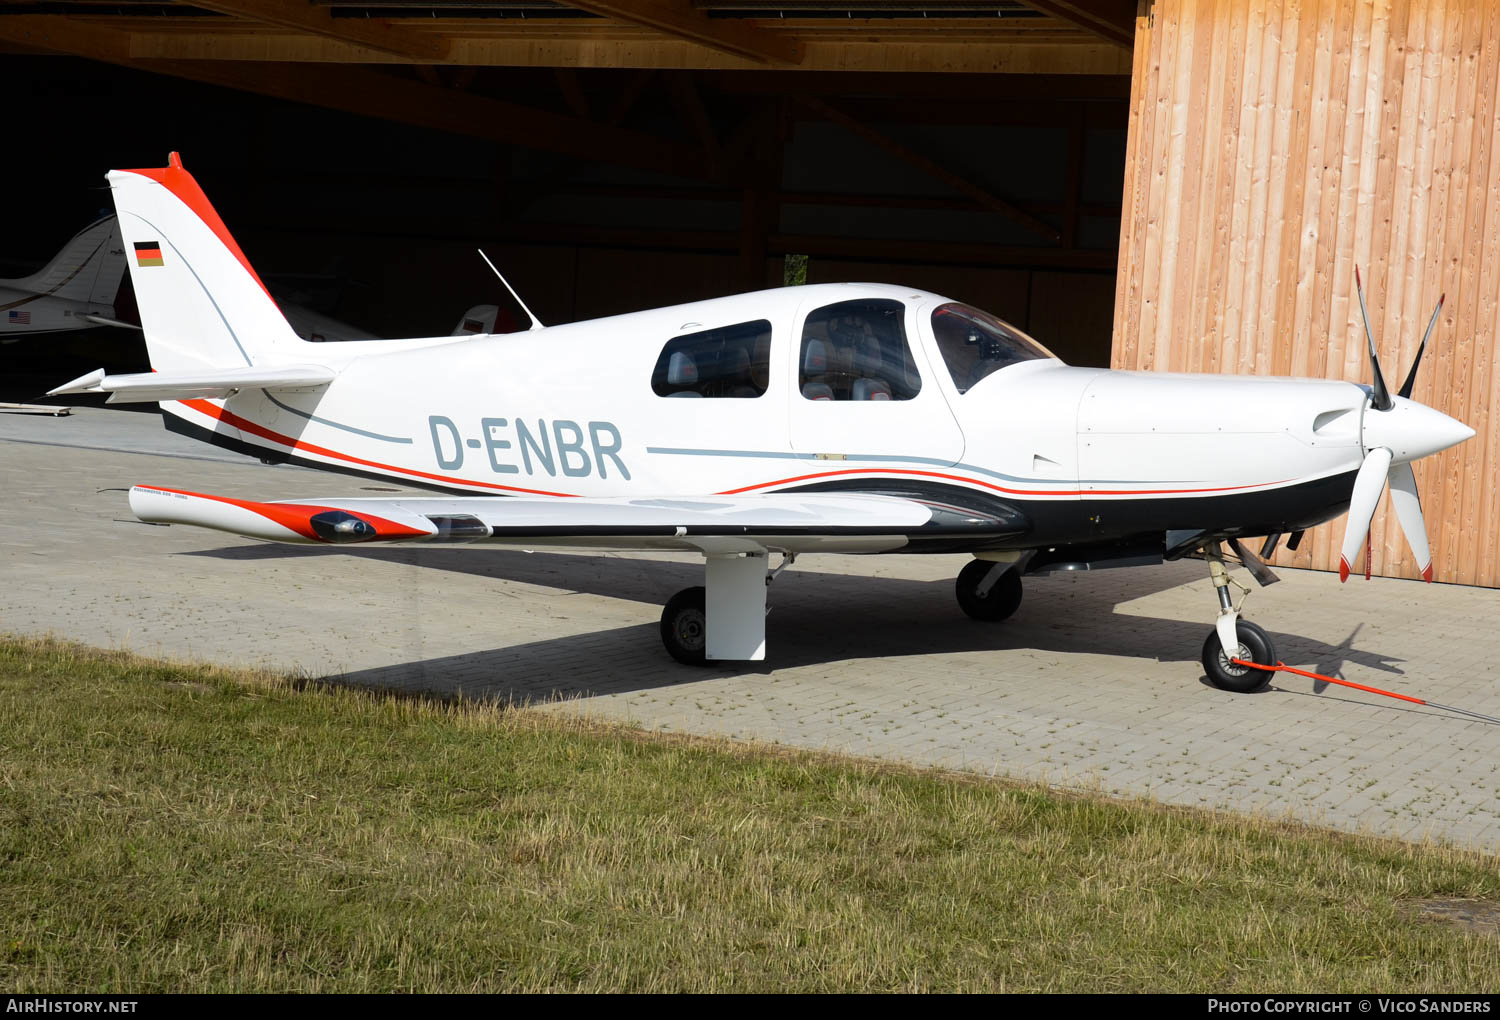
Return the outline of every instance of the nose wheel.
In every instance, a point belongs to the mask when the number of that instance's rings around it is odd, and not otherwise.
[[[1277,661],[1274,645],[1266,631],[1256,624],[1243,620],[1236,620],[1235,627],[1238,646],[1232,653],[1226,652],[1217,630],[1211,631],[1204,643],[1201,661],[1209,681],[1218,689],[1236,693],[1249,693],[1265,686],[1269,673],[1246,666],[1236,665],[1232,660],[1237,659],[1265,665],[1275,665]]]

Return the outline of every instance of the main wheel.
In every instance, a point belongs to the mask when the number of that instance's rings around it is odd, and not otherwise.
[[[1264,665],[1275,665],[1277,661],[1274,645],[1264,628],[1248,621],[1238,620],[1236,626],[1240,646],[1233,655],[1226,655],[1216,629],[1210,632],[1202,650],[1202,664],[1210,682],[1219,689],[1237,693],[1248,693],[1264,687],[1271,677],[1271,672],[1234,664],[1231,659],[1236,658]]]
[[[679,662],[691,665],[704,665],[706,661],[706,626],[705,589],[701,586],[684,589],[668,600],[661,617],[660,628],[663,643],[670,655]]]
[[[986,560],[974,560],[964,567],[956,579],[955,589],[958,602],[963,611],[972,618],[984,621],[1000,621],[1012,616],[1019,606],[1022,596],[1022,584],[1016,568],[1009,569],[981,596],[977,589],[992,570],[1002,565]]]

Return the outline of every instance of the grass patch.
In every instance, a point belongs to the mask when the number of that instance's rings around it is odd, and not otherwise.
[[[0,987],[15,992],[78,990],[121,991],[660,990],[1475,991],[1500,987],[1500,938],[1422,919],[1408,904],[1424,897],[1500,902],[1495,858],[1255,820],[1083,797],[847,759],[648,734],[522,710],[439,704],[292,683],[280,677],[160,663],[45,641],[0,640]]]

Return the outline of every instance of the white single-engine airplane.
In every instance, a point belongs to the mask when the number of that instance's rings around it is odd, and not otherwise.
[[[1068,367],[1024,334],[978,309],[910,288],[868,284],[818,285],[751,293],[509,335],[316,344],[299,340],[176,153],[166,168],[110,172],[153,373],[108,376],[101,368],[52,392],[111,392],[111,401],[160,401],[168,427],[256,456],[440,489],[452,495],[261,502],[144,486],[131,488],[130,507],[144,522],[199,525],[244,536],[291,543],[454,543],[692,551],[706,557],[706,586],[682,590],[665,605],[660,632],[669,654],[684,662],[763,659],[768,582],[800,553],[971,552],[975,558],[956,579],[959,605],[975,619],[1004,620],[1019,606],[1022,573],[1136,564],[1197,553],[1206,557],[1221,606],[1202,658],[1210,682],[1229,691],[1255,690],[1268,674],[1233,661],[1277,662],[1266,631],[1240,618],[1224,557],[1225,542],[1263,584],[1275,578],[1238,539],[1268,535],[1260,555],[1349,509],[1341,575],[1357,557],[1387,478],[1404,533],[1430,581],[1428,544],[1410,463],[1470,438],[1469,427],[1410,399],[1412,376],[1395,397],[1385,387],[1370,339],[1374,386],[1335,381],[1135,373]]]

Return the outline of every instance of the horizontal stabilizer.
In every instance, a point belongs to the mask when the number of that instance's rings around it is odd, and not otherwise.
[[[85,314],[78,317],[96,325],[128,329],[139,332],[142,328],[136,324],[96,314]]]
[[[294,365],[290,366],[251,366],[188,372],[157,372],[115,375],[106,375],[103,369],[96,370],[48,392],[48,396],[82,393],[111,393],[108,403],[152,402],[228,396],[244,388],[275,390],[311,389],[327,385],[335,376],[335,370],[323,366]]]

